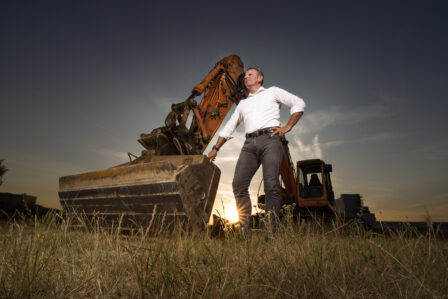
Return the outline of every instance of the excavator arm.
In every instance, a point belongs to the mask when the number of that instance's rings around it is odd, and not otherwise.
[[[243,83],[244,73],[244,67],[243,63],[239,57],[235,55],[231,55],[220,60],[204,79],[198,84],[193,89],[190,96],[184,101],[178,104],[173,104],[170,112],[165,120],[165,126],[158,128],[147,134],[141,134],[139,141],[147,150],[142,154],[148,156],[157,155],[181,155],[202,154],[220,126],[231,107],[234,103],[237,104],[243,98],[247,97],[247,91]],[[199,104],[194,99],[202,94],[203,96]],[[191,113],[192,115],[191,122],[187,128],[187,124]]]
[[[288,145],[288,141],[283,136],[282,142],[284,154],[282,160],[280,170],[280,177],[284,187],[280,186],[280,193],[282,204],[290,204],[294,203],[298,204],[298,194],[297,190],[296,179],[295,181],[296,175],[295,170],[290,153]]]

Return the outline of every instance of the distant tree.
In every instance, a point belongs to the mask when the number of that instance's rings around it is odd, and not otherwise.
[[[1,186],[3,181],[2,180],[3,175],[9,170],[3,165],[3,160],[4,162],[3,158],[1,161],[0,159],[0,184]]]

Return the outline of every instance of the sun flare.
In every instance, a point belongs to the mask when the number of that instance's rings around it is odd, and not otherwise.
[[[235,204],[231,205],[226,205],[224,212],[223,218],[227,219],[228,220],[232,223],[238,222],[239,221],[237,209]]]

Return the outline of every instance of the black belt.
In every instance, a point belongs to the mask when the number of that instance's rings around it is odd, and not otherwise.
[[[266,134],[275,132],[274,131],[274,129],[270,128],[264,128],[251,133],[247,133],[245,136],[247,137],[245,138],[255,137]]]

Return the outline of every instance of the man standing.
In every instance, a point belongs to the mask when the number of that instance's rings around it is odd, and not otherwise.
[[[266,209],[266,214],[270,216],[268,220],[272,231],[276,231],[276,218],[279,214],[281,206],[279,183],[280,167],[283,155],[283,149],[281,138],[294,127],[303,114],[306,105],[302,99],[278,87],[263,88],[264,74],[257,68],[248,68],[245,74],[244,81],[250,95],[244,100],[240,101],[233,114],[225,126],[220,132],[218,140],[208,155],[211,160],[215,159],[220,148],[230,137],[240,123],[244,121],[246,139],[237,162],[232,186],[236,201],[241,231],[250,234],[250,219],[252,207],[248,190],[251,181],[260,164],[263,166],[263,173]],[[280,110],[281,104],[289,105],[291,115],[286,125],[281,127],[280,118]]]

